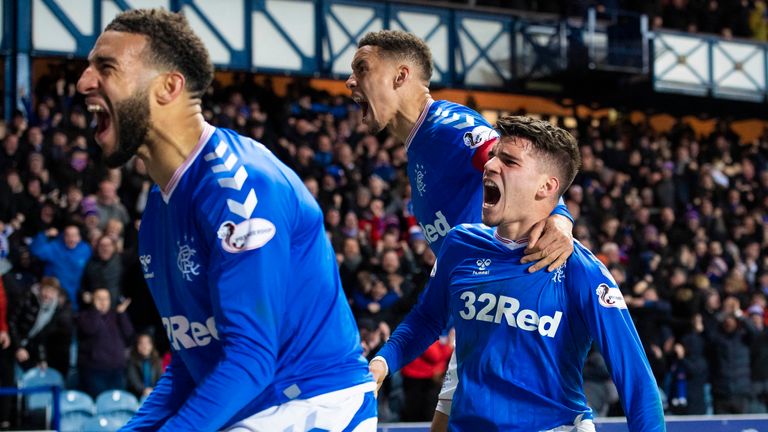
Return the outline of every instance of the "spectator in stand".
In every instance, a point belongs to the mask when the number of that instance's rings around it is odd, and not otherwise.
[[[82,311],[77,320],[78,336],[79,334],[78,363],[81,389],[94,398],[105,390],[126,388],[125,372],[127,363],[126,350],[130,343],[133,333],[133,328],[125,312],[130,303],[130,299],[124,300],[115,308],[110,307],[112,303],[109,289],[104,288],[97,288],[93,293],[93,308]]]
[[[766,413],[768,410],[768,329],[765,325],[764,312],[764,308],[755,304],[748,309],[749,320],[753,329],[750,344],[750,355],[752,390],[753,403],[751,413]]]
[[[112,180],[104,180],[99,183],[99,189],[97,195],[97,201],[96,205],[98,210],[99,220],[99,228],[104,230],[107,224],[110,219],[116,219],[124,225],[130,221],[128,212],[123,204],[119,200],[117,193],[117,186]]]
[[[35,286],[16,302],[11,309],[9,320],[9,332],[11,339],[11,345],[15,358],[24,370],[34,367],[50,367],[60,372],[66,378],[69,368],[69,357],[72,334],[72,312],[68,296],[62,289],[57,279],[53,277],[44,277],[39,284]]]
[[[140,399],[150,394],[163,372],[162,361],[157,351],[154,346],[152,336],[146,333],[142,333],[137,336],[129,357],[126,375],[127,383],[127,390],[134,394]]]
[[[612,380],[604,358],[594,344],[588,355],[584,366],[583,373],[584,381],[583,385],[584,391],[588,404],[595,412],[597,416],[603,417],[607,415],[612,404],[619,402],[619,396],[615,385]]]
[[[8,331],[8,317],[7,313],[8,305],[8,301],[2,278],[0,278],[0,349],[5,350],[10,346],[10,337]]]
[[[66,292],[73,309],[77,310],[77,294],[79,290],[84,269],[91,255],[91,249],[89,245],[82,241],[79,228],[75,225],[70,224],[65,227],[61,236],[56,228],[51,228],[38,234],[30,245],[30,252],[37,258],[45,263],[45,275],[54,277],[61,281],[61,286]]]
[[[60,185],[64,187],[75,186],[81,190],[87,195],[92,193],[96,190],[95,180],[100,177],[103,168],[97,168],[91,159],[87,150],[87,145],[83,146],[75,144],[70,151],[68,157],[67,165],[61,168],[59,176],[61,181]]]
[[[756,0],[754,3],[754,7],[750,13],[749,20],[749,25],[755,40],[764,42],[768,42],[768,8],[765,0]]]
[[[353,294],[354,308],[357,314],[362,317],[369,317],[377,321],[388,321],[391,317],[390,310],[399,298],[397,293],[389,287],[385,281],[375,274],[371,274],[368,281],[362,285],[363,289],[358,291]]]
[[[0,220],[0,276],[7,274],[11,270],[12,265],[9,259],[11,250],[10,249],[10,238],[14,232],[18,231],[25,219],[24,214],[19,213],[7,224]]]
[[[706,355],[706,342],[703,336],[704,327],[701,315],[696,315],[691,320],[691,329],[680,337],[674,347],[674,353],[680,369],[685,372],[685,379],[686,403],[680,405],[678,410],[679,414],[702,415],[707,413],[705,389],[709,381],[710,370]]]
[[[0,151],[0,172],[8,172],[9,169],[19,169],[23,163],[22,154],[19,150],[19,136],[12,134],[8,134],[3,140],[2,151]]]
[[[750,377],[750,354],[747,333],[743,326],[743,320],[732,314],[728,314],[723,317],[720,327],[714,331],[705,333],[706,340],[711,345],[714,356],[712,389],[713,393],[715,414],[742,414],[747,412],[752,392]]]
[[[453,329],[448,337],[442,337],[431,345],[416,359],[402,368],[401,373],[403,377],[403,386],[405,393],[405,405],[401,417],[401,421],[411,421],[416,422],[431,421],[441,388],[443,377],[447,369],[449,360],[453,351]]]
[[[361,345],[363,349],[363,354],[368,360],[372,359],[375,354],[384,344],[388,338],[390,333],[390,328],[385,322],[376,320],[371,318],[361,318],[357,320],[361,339]]]
[[[644,281],[639,281],[633,289],[633,296],[624,296],[636,326],[652,370],[659,386],[661,389],[667,370],[666,356],[664,348],[673,340],[668,326],[670,306],[667,301],[661,300],[655,287]]]
[[[123,265],[122,258],[117,252],[117,246],[115,240],[110,235],[103,235],[98,239],[95,251],[86,265],[83,274],[79,298],[84,304],[91,304],[93,293],[96,288],[105,288],[109,291],[112,302],[111,307],[116,307],[122,294],[121,286],[121,282],[123,275]]]
[[[11,342],[8,329],[7,312],[7,297],[1,277],[0,280],[0,387],[15,387],[15,382],[13,356],[10,348]],[[0,430],[5,430],[9,429],[11,420],[10,415],[13,398],[10,396],[0,396]]]
[[[361,250],[360,243],[356,237],[347,237],[343,240],[342,249],[342,259],[339,265],[339,269],[342,286],[348,299],[352,299],[353,292],[357,291],[357,279],[359,271],[365,263],[365,258]]]

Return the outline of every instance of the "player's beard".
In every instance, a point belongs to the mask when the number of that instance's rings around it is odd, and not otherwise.
[[[135,92],[130,98],[116,103],[114,109],[114,116],[117,139],[117,147],[113,153],[106,157],[105,162],[110,168],[116,168],[125,164],[136,154],[137,150],[146,140],[151,123],[150,118],[150,109],[147,89],[142,89]]]

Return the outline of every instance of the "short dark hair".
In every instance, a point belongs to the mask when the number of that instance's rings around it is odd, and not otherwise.
[[[432,58],[431,51],[424,41],[411,33],[397,30],[382,30],[380,31],[367,33],[358,43],[358,48],[365,46],[376,46],[387,55],[397,59],[403,59],[411,61],[420,68],[421,77],[424,81],[429,82],[433,73]]]
[[[162,9],[136,9],[123,12],[118,15],[106,26],[105,31],[113,31],[144,35],[148,38],[150,51],[146,59],[155,66],[181,72],[185,77],[187,90],[196,97],[201,97],[210,84],[213,78],[213,67],[208,51],[200,38],[194,33],[185,17],[180,13],[175,13]]]
[[[498,119],[496,126],[502,140],[511,137],[517,137],[527,139],[533,144],[532,148],[547,159],[558,171],[558,177],[561,184],[558,192],[558,196],[562,195],[572,183],[581,164],[581,159],[577,141],[569,132],[546,121],[538,120],[524,116],[506,116]]]

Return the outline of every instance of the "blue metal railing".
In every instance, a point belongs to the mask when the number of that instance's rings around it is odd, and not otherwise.
[[[63,389],[59,386],[44,385],[42,386],[33,386],[20,388],[14,387],[0,387],[0,396],[27,395],[42,393],[52,393],[52,413],[50,419],[50,428],[54,430],[59,430],[61,414],[60,403],[60,394]]]

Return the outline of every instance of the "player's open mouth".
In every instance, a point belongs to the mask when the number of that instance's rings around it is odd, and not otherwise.
[[[493,181],[489,180],[484,180],[483,185],[483,207],[491,207],[495,205],[500,201],[501,195],[500,189],[498,187]]]
[[[102,141],[107,132],[110,128],[112,122],[111,117],[106,107],[100,104],[92,103],[87,103],[87,110],[94,114],[97,123],[96,126],[95,134],[98,141]]]
[[[368,115],[370,106],[368,102],[364,100],[361,96],[353,96],[353,100],[360,106],[363,119],[365,119]]]

